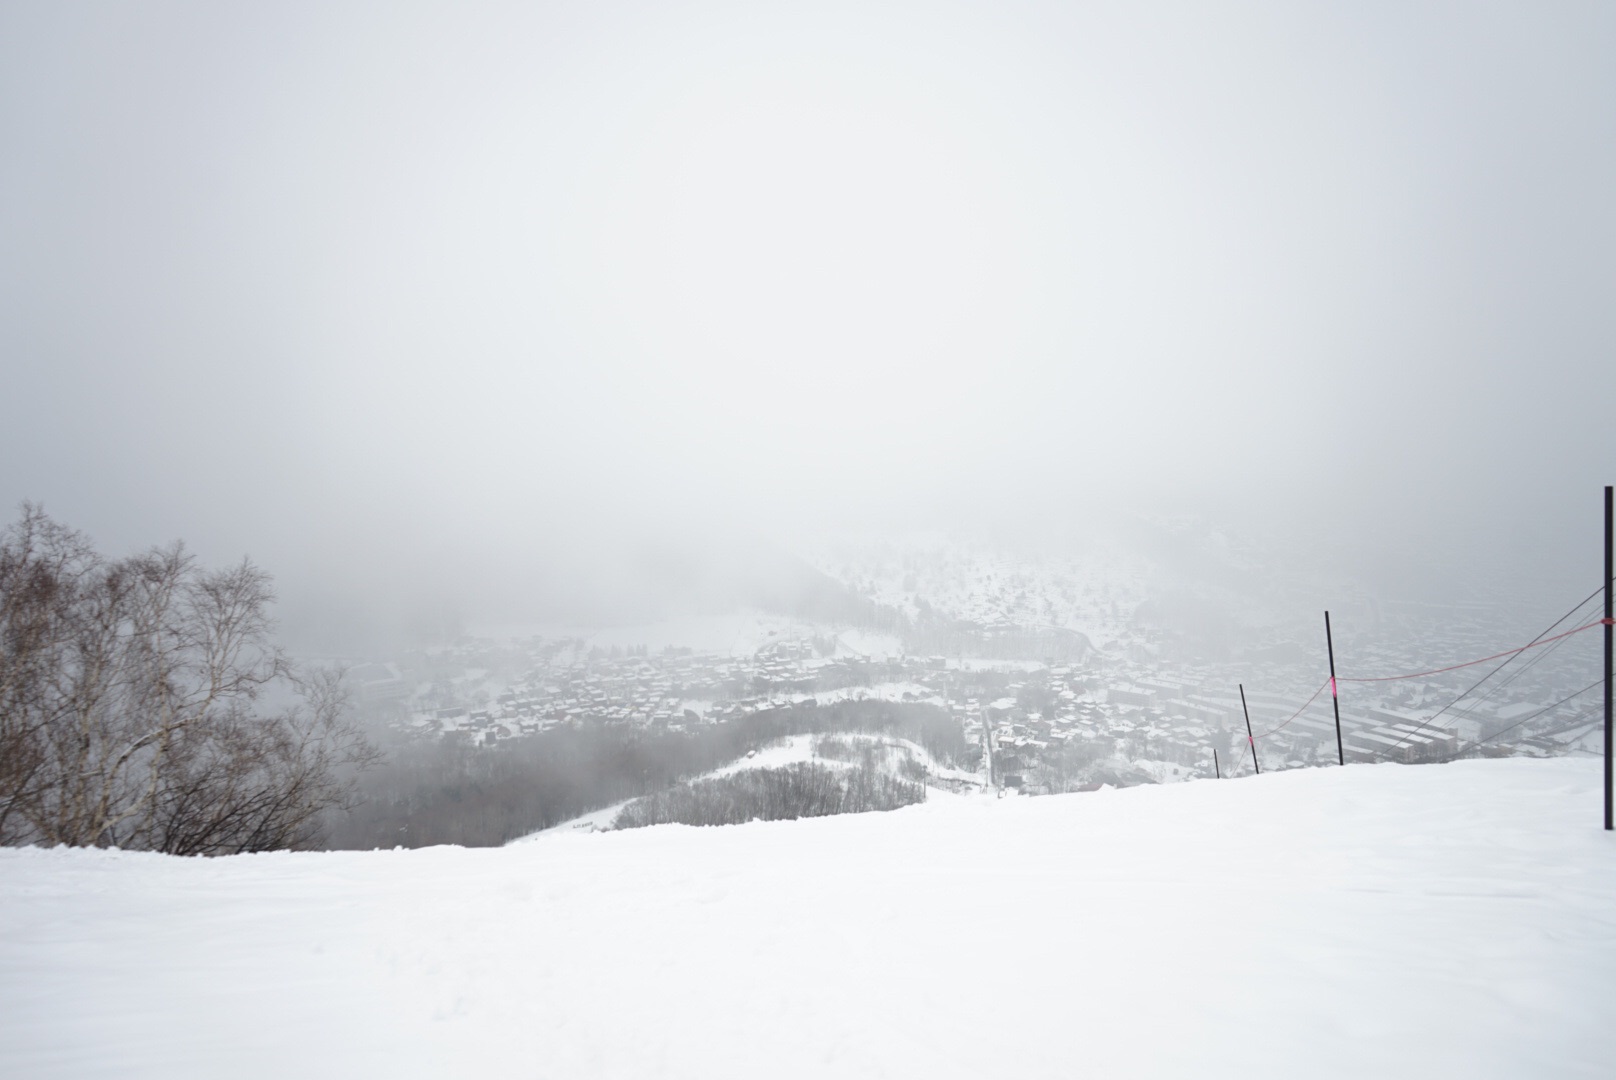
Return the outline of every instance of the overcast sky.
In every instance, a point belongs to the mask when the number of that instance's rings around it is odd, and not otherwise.
[[[1358,537],[1465,537],[1538,560],[1595,559],[1598,488],[1616,472],[1616,4],[825,3],[65,4],[0,2],[0,505],[32,498],[117,551],[182,536],[212,559],[251,553],[285,581],[432,573],[450,561],[512,567],[538,551],[721,524],[789,541],[803,530],[1053,524],[1111,507],[1216,509],[1252,523],[1293,520]]]

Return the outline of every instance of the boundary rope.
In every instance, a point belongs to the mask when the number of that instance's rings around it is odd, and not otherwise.
[[[1525,645],[1474,660],[1441,668],[1406,674],[1376,677],[1339,677],[1336,681],[1342,683],[1370,683],[1396,681],[1430,676],[1463,669],[1505,657],[1513,657],[1528,650],[1562,640],[1597,626],[1603,625],[1607,621],[1602,618],[1555,636],[1537,639]]]
[[[1555,650],[1566,640],[1589,629],[1612,624],[1614,620],[1600,617],[1556,635],[1548,636],[1559,626],[1582,610],[1606,588],[1603,583],[1531,641],[1525,645],[1477,659],[1426,671],[1382,677],[1328,677],[1300,707],[1281,723],[1259,734],[1248,736],[1248,745],[1277,733],[1301,716],[1328,687],[1334,696],[1338,683],[1358,684],[1397,681],[1426,677],[1461,670],[1497,660],[1502,662],[1397,741],[1390,749],[1395,750],[1417,735],[1522,654],[1534,648],[1552,646],[1546,653],[1539,654],[1523,668],[1484,695],[1483,700]],[[1528,716],[1485,739],[1476,741],[1456,753],[1457,757],[1542,715],[1599,685],[1602,679],[1569,696]]]
[[[1518,656],[1518,652],[1510,655],[1495,667],[1462,691],[1457,696],[1395,743],[1391,749],[1395,750],[1406,744],[1409,738],[1419,733],[1494,676]],[[1609,582],[1603,582],[1541,633],[1531,644],[1535,644],[1567,620],[1574,617],[1606,588]],[[1585,629],[1593,625],[1602,625],[1605,621],[1601,618],[1580,628]],[[1548,653],[1540,654],[1531,663],[1555,651],[1551,648]]]

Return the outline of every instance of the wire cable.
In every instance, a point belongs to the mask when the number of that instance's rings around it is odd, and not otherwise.
[[[1265,738],[1276,733],[1284,728],[1301,715],[1319,696],[1330,683],[1327,678],[1314,692],[1301,707],[1283,722],[1269,730],[1252,737],[1253,740]]]
[[[1550,705],[1531,714],[1486,738],[1478,739],[1457,751],[1450,760],[1454,760],[1466,753],[1505,734],[1602,685],[1605,680],[1601,677],[1583,688]],[[1595,715],[1599,709],[1584,714],[1579,719]],[[1577,721],[1573,721],[1573,727]]]
[[[1419,733],[1448,711],[1519,656],[1521,651],[1539,643],[1567,620],[1574,616],[1600,593],[1610,583],[1602,583],[1586,597],[1571,608],[1522,649],[1513,651],[1503,661],[1418,725],[1390,748],[1394,750],[1405,744],[1410,737]],[[1570,633],[1576,633],[1598,623],[1591,623]],[[1571,636],[1567,634],[1561,638]]]
[[[1397,681],[1433,676],[1475,666],[1503,657],[1514,657],[1530,649],[1560,641],[1604,623],[1601,619],[1551,637],[1536,639],[1526,645],[1455,665],[1413,673],[1378,677],[1339,677],[1336,681],[1342,683],[1371,683]]]
[[[1565,638],[1543,651],[1536,654],[1510,674],[1495,684],[1482,695],[1468,703],[1459,715],[1469,717],[1495,695],[1529,672],[1541,662],[1553,656],[1565,643]],[[1601,625],[1603,620],[1597,618],[1588,625]]]

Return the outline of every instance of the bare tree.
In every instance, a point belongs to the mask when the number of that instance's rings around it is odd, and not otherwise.
[[[349,800],[348,767],[369,765],[376,753],[350,722],[339,672],[298,672],[272,641],[270,578],[247,561],[217,572],[203,569],[177,544],[113,562],[101,558],[81,535],[49,519],[37,506],[25,504],[21,520],[0,538],[0,842],[116,846],[193,854],[213,854],[305,845],[313,841],[320,812]],[[273,694],[286,699],[279,709],[262,708]]]
[[[21,520],[0,537],[0,840],[9,840],[23,828],[21,808],[39,803],[51,782],[46,748],[51,727],[62,720],[70,708],[70,695],[64,691],[59,666],[68,654],[75,599],[100,562],[81,536],[49,520],[39,508],[25,503]]]

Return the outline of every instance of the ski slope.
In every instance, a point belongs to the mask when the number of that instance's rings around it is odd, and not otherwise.
[[[0,850],[0,1074],[9,1077],[1051,1077],[1093,1076],[1384,1077],[1593,1077],[1616,1073],[1616,838],[1599,830],[1598,762],[1565,758],[1324,769],[1036,799],[951,798],[888,813],[702,830],[675,826],[571,836],[499,849],[262,855],[209,860],[61,849]]]

